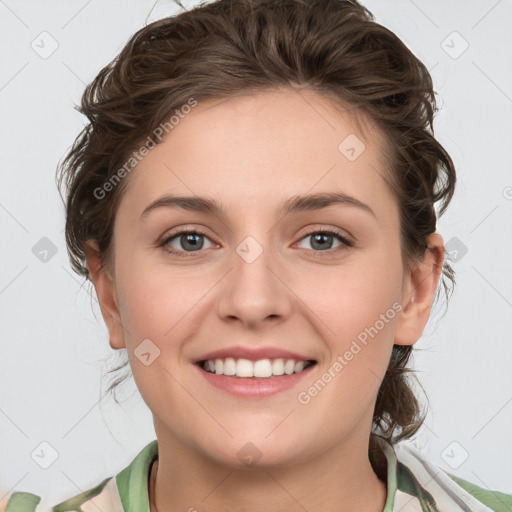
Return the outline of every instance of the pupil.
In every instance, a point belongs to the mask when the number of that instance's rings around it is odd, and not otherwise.
[[[202,236],[203,235],[197,234],[186,234],[181,236],[182,247],[185,249],[197,250],[202,248],[203,244],[204,243],[199,243],[198,238]],[[190,243],[189,247],[186,246]]]
[[[313,240],[312,245],[313,248],[325,249],[326,248],[325,244],[322,245],[321,241],[327,241],[324,239],[328,238],[332,238],[332,235],[326,234],[324,233],[320,233],[313,236]],[[314,246],[316,245],[318,240],[320,240],[320,245],[316,247]]]

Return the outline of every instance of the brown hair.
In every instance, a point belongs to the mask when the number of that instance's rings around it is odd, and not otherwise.
[[[345,106],[375,123],[386,142],[385,156],[389,171],[389,184],[396,195],[400,210],[402,255],[404,266],[408,267],[427,250],[426,238],[436,230],[437,215],[434,204],[439,202],[439,216],[444,212],[453,195],[456,177],[452,160],[433,134],[433,118],[437,109],[431,76],[426,68],[393,32],[374,22],[373,14],[354,0],[218,0],[152,23],[136,32],[113,61],[103,68],[86,88],[78,110],[90,120],[59,167],[58,185],[66,184],[66,240],[72,267],[81,276],[90,279],[85,258],[84,242],[89,238],[97,240],[105,267],[111,260],[113,225],[116,209],[128,178],[126,164],[136,149],[147,146],[158,126],[191,100],[220,99],[282,87],[305,88],[322,94],[336,104]],[[408,360],[413,347],[395,345],[387,372],[380,387],[373,418],[373,431],[392,441],[412,436],[423,422],[419,404],[408,382]],[[448,299],[455,282],[453,270],[445,259],[440,281]],[[129,373],[109,386],[112,391]]]

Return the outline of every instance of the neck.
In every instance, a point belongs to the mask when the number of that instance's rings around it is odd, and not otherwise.
[[[232,509],[242,512],[276,512],[285,509],[291,512],[320,509],[324,512],[346,512],[356,510],[367,512],[382,512],[386,499],[386,485],[377,477],[367,457],[362,457],[358,460],[344,450],[338,450],[296,466],[284,468],[278,467],[258,470],[254,468],[241,470],[229,468],[206,461],[196,466],[198,460],[193,457],[187,459],[184,453],[169,452],[165,443],[159,444],[159,457],[152,466],[149,485],[150,512],[174,512],[180,510],[200,510],[205,512]]]

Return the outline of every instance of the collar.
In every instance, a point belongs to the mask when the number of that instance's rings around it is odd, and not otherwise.
[[[382,437],[372,434],[373,445],[370,460],[374,469],[387,484],[387,495],[383,512],[437,512],[445,510],[467,512],[512,512],[512,495],[479,487],[431,463],[411,442],[406,440],[392,444]],[[54,512],[88,510],[94,508],[112,512],[150,512],[148,492],[148,482],[152,464],[158,456],[158,440],[153,440],[143,448],[127,467],[115,476],[107,478],[94,487],[62,502],[52,508]],[[20,506],[27,512],[33,512],[41,498],[36,495],[25,492],[15,492],[10,497],[5,512],[14,512],[20,510]]]
[[[156,439],[145,446],[126,468],[116,475],[116,482],[119,495],[123,506],[124,512],[150,512],[148,488],[149,475],[152,463],[158,456],[158,440]]]
[[[512,496],[481,489],[461,479],[457,479],[452,475],[431,463],[410,442],[404,441],[392,445],[382,437],[372,434],[374,440],[381,451],[383,464],[386,468],[387,494],[383,512],[405,511],[410,512],[439,512],[439,510],[458,510],[468,512],[492,512],[492,510],[503,510],[501,503],[512,505]],[[150,512],[148,489],[148,482],[152,463],[158,456],[158,443],[156,438],[143,448],[131,463],[113,479],[107,479],[95,489],[93,495],[100,494],[104,486],[116,485],[121,504],[115,497],[116,504],[123,505],[114,507],[116,512]],[[489,508],[484,502],[489,503],[493,500],[499,508]],[[477,500],[478,495],[482,501]]]

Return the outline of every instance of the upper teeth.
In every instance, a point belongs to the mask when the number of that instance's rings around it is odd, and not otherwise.
[[[202,366],[204,370],[220,375],[244,377],[250,377],[267,378],[273,375],[277,376],[285,374],[289,375],[303,371],[305,367],[309,366],[308,361],[296,361],[293,359],[264,359],[256,361],[252,361],[247,359],[237,359],[229,358],[204,361]]]

